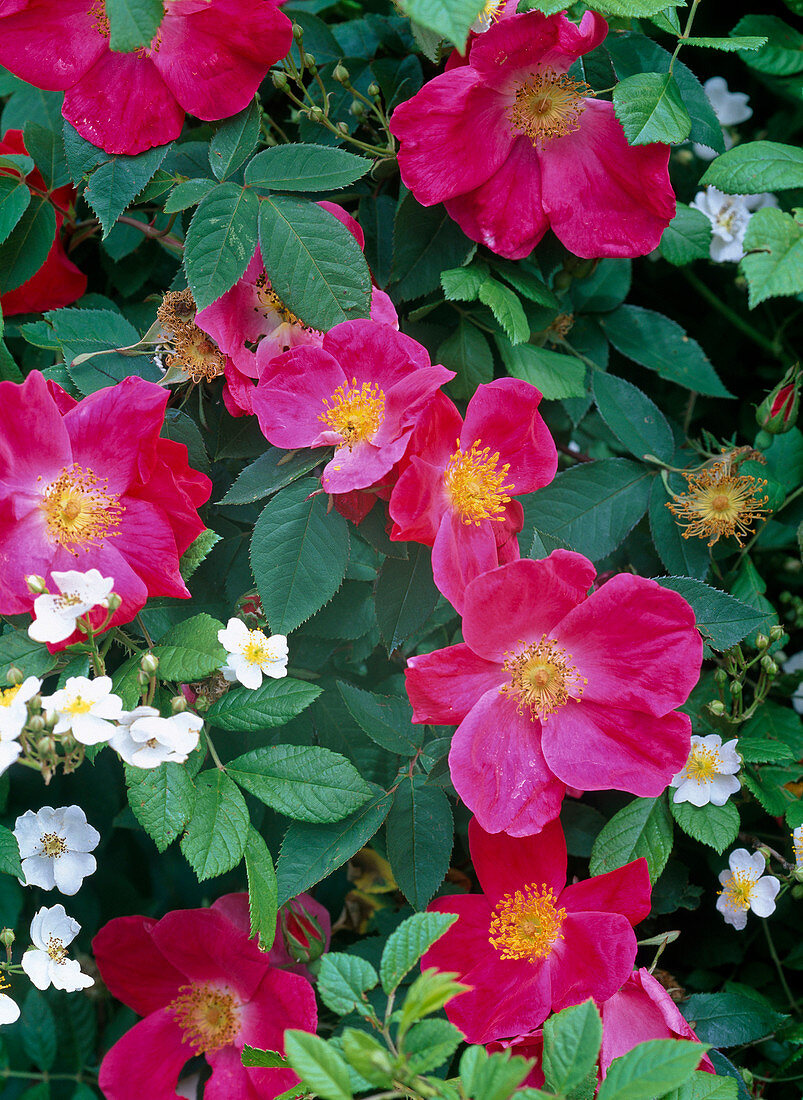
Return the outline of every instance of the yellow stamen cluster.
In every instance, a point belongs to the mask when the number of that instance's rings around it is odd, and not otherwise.
[[[557,908],[555,896],[551,889],[542,884],[540,888],[535,884],[530,884],[512,894],[505,894],[494,908],[489,928],[489,942],[499,952],[502,959],[519,960],[528,959],[533,961],[547,957],[558,940],[563,938],[561,927],[566,914],[564,908]]]
[[[256,281],[257,298],[263,309],[272,311],[278,314],[283,323],[295,325],[309,332],[317,331],[306,324],[295,314],[289,309],[281,298],[272,287],[264,272]]]
[[[752,895],[756,882],[748,873],[741,871],[735,871],[719,893],[724,895],[726,905],[733,910],[749,910]]]
[[[157,318],[168,340],[171,350],[164,360],[167,367],[183,371],[193,383],[208,382],[224,374],[226,358],[211,338],[195,324],[196,306],[190,289],[178,292],[167,291],[157,311]]]
[[[16,685],[9,688],[0,689],[0,708],[6,708],[10,707],[20,690],[21,685]]]
[[[476,440],[467,451],[462,451],[458,440],[456,451],[450,457],[444,476],[445,485],[453,506],[464,524],[478,526],[483,520],[503,521],[506,504],[510,502],[514,487],[513,483],[505,484],[509,469],[509,463],[498,468],[499,456],[498,452],[491,454],[488,447],[480,449],[480,441]]]
[[[594,93],[588,85],[574,80],[564,73],[558,74],[548,67],[532,75],[517,88],[514,101],[508,110],[508,116],[513,129],[526,135],[536,149],[542,149],[547,142],[555,138],[562,137],[579,129],[579,120],[585,109],[585,99]]]
[[[351,450],[356,444],[372,439],[384,421],[385,409],[385,395],[377,385],[365,382],[358,388],[356,378],[352,378],[352,385],[342,384],[330,398],[324,398],[323,402],[327,407],[327,411],[319,415],[319,419],[340,436],[343,443]]]
[[[720,538],[734,536],[741,547],[744,538],[751,534],[755,524],[766,517],[767,496],[757,496],[766,486],[766,481],[747,475],[733,475],[727,463],[718,463],[699,473],[684,473],[688,487],[685,493],[677,495],[667,506],[685,528],[682,532],[684,538],[705,538],[712,547]]]
[[[82,696],[78,695],[65,702],[61,708],[65,712],[74,716],[78,715],[90,713],[93,704],[91,700],[84,699]]]
[[[793,844],[793,850],[797,865],[800,866],[803,862],[803,831],[792,834]]]
[[[74,464],[64,468],[58,478],[49,484],[45,490],[41,507],[45,513],[49,538],[72,553],[91,545],[101,544],[107,537],[113,537],[125,511],[117,496],[108,492],[106,479],[99,478],[92,470]]]
[[[93,19],[93,28],[104,37],[108,39],[110,36],[110,25],[105,4],[105,0],[93,0],[88,13]]]
[[[580,700],[587,680],[578,674],[569,654],[554,640],[542,635],[540,641],[529,645],[514,653],[506,653],[503,669],[510,677],[509,682],[500,687],[500,693],[511,697],[515,700],[518,713],[523,714],[528,713],[531,720],[544,721],[566,703],[570,697]]]
[[[260,665],[264,664],[276,659],[276,655],[272,650],[269,641],[261,631],[254,630],[249,632],[249,639],[243,647],[241,651],[246,660],[252,663]]]
[[[691,780],[697,783],[704,783],[711,780],[715,775],[720,774],[722,759],[717,749],[710,749],[701,744],[693,745],[691,753],[682,774],[683,779]]]
[[[60,964],[64,962],[67,957],[67,949],[60,939],[53,937],[48,938],[47,952],[50,958],[55,962]]]
[[[180,988],[180,995],[169,1005],[174,1019],[184,1031],[182,1041],[189,1043],[197,1055],[213,1051],[233,1043],[240,1031],[239,1004],[232,992],[207,984],[191,984]]]
[[[67,846],[65,841],[62,837],[55,833],[45,833],[40,838],[43,848],[44,855],[51,858],[57,858],[67,852]]]
[[[474,24],[478,23],[485,30],[500,19],[506,0],[488,0],[483,9],[478,16]]]

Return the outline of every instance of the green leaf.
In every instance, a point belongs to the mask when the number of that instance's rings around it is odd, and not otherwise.
[[[563,545],[584,554],[593,560],[600,560],[613,551],[623,540],[643,515],[647,507],[652,475],[644,467],[629,460],[616,458],[584,463],[558,474],[551,484],[524,498],[525,514],[525,530],[536,529],[552,536]]]
[[[705,578],[710,565],[710,552],[704,540],[693,538],[684,538],[680,527],[667,506],[670,498],[661,478],[657,477],[653,482],[650,493],[649,510],[650,529],[654,544],[664,566],[670,574],[687,576],[701,580]]]
[[[339,693],[355,721],[379,746],[393,753],[406,756],[415,756],[422,744],[425,730],[423,725],[412,725],[412,709],[406,697],[396,696],[383,696],[368,692],[340,680],[337,685]]]
[[[268,1050],[264,1050],[245,1044],[242,1051],[242,1064],[249,1068],[287,1068],[288,1064],[287,1059],[277,1052]]]
[[[663,1039],[642,1043],[623,1056],[613,1060],[598,1091],[598,1100],[652,1100],[681,1085],[688,1079],[697,1067],[704,1052],[698,1042],[676,1039]]]
[[[580,1085],[596,1065],[602,1041],[602,1021],[598,1010],[591,999],[581,1004],[565,1009],[549,1018],[544,1025],[543,1066],[547,1088],[556,1093],[567,1094]]]
[[[676,266],[683,266],[696,260],[709,258],[712,227],[707,217],[701,211],[678,202],[675,216],[664,231],[659,245],[661,253],[668,262]]]
[[[700,181],[701,186],[714,186],[728,193],[748,195],[803,187],[803,148],[771,141],[761,140],[738,145],[713,160]]]
[[[280,813],[295,820],[319,824],[337,822],[358,809],[370,799],[372,790],[346,758],[323,747],[295,745],[279,745],[257,748],[229,762],[226,766],[227,774],[247,792]]]
[[[603,420],[627,450],[638,459],[650,454],[666,462],[671,462],[675,449],[673,433],[664,415],[652,401],[635,386],[623,379],[605,372],[595,372],[593,382],[594,398]]]
[[[777,741],[762,737],[748,737],[740,736],[738,742],[738,751],[745,763],[781,763],[794,760],[796,753],[787,745]]]
[[[756,54],[751,54],[743,59],[747,65],[760,72],[772,76],[791,76],[803,70],[803,34],[776,16],[754,14],[743,17],[732,30],[731,35],[759,35],[769,40]]]
[[[697,627],[712,649],[723,651],[737,644],[763,622],[764,616],[727,593],[696,580],[685,577],[655,578],[664,587],[674,590],[686,599],[694,611]]]
[[[370,312],[371,286],[370,272],[361,249],[351,232],[328,211],[307,199],[271,194],[261,200],[259,217],[259,240],[264,265],[274,290],[293,313],[312,328],[324,331],[345,320],[368,317]]]
[[[788,746],[794,757],[803,757],[803,720],[790,706],[769,699],[756,712],[752,717],[745,722],[742,728],[739,746],[740,752],[742,741],[748,738],[768,740],[775,744]]]
[[[0,245],[0,295],[17,288],[29,280],[43,265],[56,236],[56,218],[54,208],[46,198],[32,195],[10,235]]]
[[[490,309],[495,319],[502,328],[513,346],[530,339],[530,326],[518,296],[506,286],[488,277],[479,288],[479,300]]]
[[[170,214],[178,212],[200,203],[205,196],[218,186],[214,180],[199,178],[197,179],[189,179],[173,187],[164,205],[165,213]]]
[[[462,1033],[446,1019],[425,1019],[412,1027],[405,1037],[404,1047],[410,1072],[414,1074],[426,1073],[437,1068],[450,1059],[463,1039]]]
[[[642,856],[647,860],[651,881],[655,882],[665,867],[672,849],[672,820],[664,797],[635,799],[612,817],[601,831],[594,844],[590,859],[590,870],[593,875],[603,874],[616,869]]]
[[[307,682],[286,677],[279,679],[266,678],[258,689],[238,688],[228,692],[215,702],[206,715],[210,724],[219,728],[236,732],[257,732],[283,725],[306,709],[321,692],[321,688]]]
[[[465,318],[461,317],[454,332],[438,346],[434,359],[448,369],[454,371],[456,376],[449,384],[449,393],[458,399],[469,400],[479,385],[493,380],[493,355],[487,338],[477,327]]]
[[[737,1081],[728,1077],[720,1076],[721,1068],[715,1063],[716,1075],[703,1071],[695,1071],[689,1079],[677,1089],[665,1094],[662,1100],[740,1100],[749,1100],[749,1096],[741,1078],[743,1093],[740,1093]],[[708,1056],[713,1059],[717,1056],[718,1052],[711,1050]]]
[[[748,298],[751,309],[770,297],[799,294],[803,289],[803,224],[796,218],[775,208],[767,207],[756,212],[750,219],[744,239],[745,255],[741,262],[741,269],[748,282]]]
[[[615,113],[621,124],[629,144],[635,146],[659,142],[669,144],[682,142],[688,137],[692,126],[691,118],[685,106],[676,80],[671,74],[642,73],[625,78],[617,84],[613,92],[613,101]]]
[[[216,768],[202,773],[196,779],[196,802],[185,834],[181,841],[181,850],[200,881],[220,875],[237,866],[243,857],[248,836],[249,818],[244,798],[236,785],[224,772]]]
[[[448,38],[462,50],[465,46],[471,25],[485,6],[482,0],[402,0],[399,6],[414,21],[421,26],[443,37]]]
[[[651,16],[658,12],[672,7],[685,6],[685,0],[644,0],[595,0],[589,6],[598,11],[613,15],[631,17]]]
[[[186,236],[184,262],[190,288],[199,311],[214,302],[233,286],[242,275],[256,248],[258,233],[259,201],[254,193],[230,182],[218,185],[204,197],[195,211]]]
[[[690,836],[714,849],[720,854],[737,839],[740,823],[739,814],[735,805],[731,801],[722,806],[715,806],[711,804],[698,808],[687,802],[675,803],[669,791],[669,804],[672,815],[682,830]]]
[[[109,22],[110,36],[109,47],[112,51],[126,53],[149,47],[157,33],[164,15],[164,0],[106,0],[105,10]]]
[[[684,45],[689,45],[720,50],[726,52],[751,51],[759,50],[767,41],[766,36],[742,36],[729,38],[717,37],[694,37],[684,38]]]
[[[598,321],[612,344],[621,354],[647,368],[656,371],[659,376],[686,388],[708,396],[728,397],[732,396],[722,383],[699,344],[687,335],[676,322],[652,310],[630,305],[623,305]]]
[[[383,990],[389,995],[397,988],[407,974],[436,941],[453,925],[458,918],[456,914],[431,912],[415,914],[405,920],[392,932],[383,949],[380,966],[380,976]]]
[[[431,614],[438,599],[438,592],[433,582],[430,549],[420,544],[410,546],[407,559],[387,558],[380,569],[375,594],[377,622],[389,654],[401,646],[408,637],[423,626]]]
[[[5,673],[12,664],[23,672],[25,677],[30,676],[43,677],[54,668],[57,662],[57,657],[49,652],[44,645],[29,638],[26,630],[10,630],[0,637],[0,679],[5,680]]]
[[[130,766],[126,767],[127,796],[129,805],[136,818],[155,843],[159,852],[163,852],[183,831],[193,812],[195,801],[195,788],[184,766],[174,763],[165,763],[154,769],[145,770]]]
[[[494,261],[494,272],[511,285],[522,296],[542,307],[559,311],[562,305],[561,301],[541,278],[535,274],[531,267],[525,269],[522,263],[507,263]],[[585,280],[575,281],[572,288],[574,292],[580,287],[593,280],[594,275]],[[604,270],[609,261],[602,260],[595,273],[600,271],[600,266]],[[629,261],[624,262],[629,268]]]
[[[349,535],[346,520],[335,511],[327,513],[326,496],[320,493],[310,496],[315,483],[307,479],[302,479],[281,490],[268,502],[255,525],[251,545],[251,565],[265,614],[274,633],[288,634],[331,600],[344,579],[349,553]]]
[[[394,256],[390,282],[394,287],[394,299],[407,300],[420,297],[436,289],[440,284],[440,275],[443,270],[463,266],[476,253],[476,244],[467,238],[441,205],[426,208],[417,203],[412,194],[408,193],[398,205],[394,226]]]
[[[66,308],[49,312],[45,315],[60,346],[71,378],[78,390],[85,395],[114,384],[135,371],[148,379],[150,372],[144,368],[143,360],[121,355],[116,349],[131,347],[139,341],[139,332],[122,315],[112,310],[87,310],[80,308]],[[155,365],[149,381],[161,377]],[[78,358],[92,356],[76,363]]]
[[[530,1065],[526,1060],[518,1056],[511,1056],[509,1049],[489,1055],[480,1047],[468,1047],[462,1054],[459,1065],[461,1082],[468,1096],[481,1097],[485,1100],[507,1100],[512,1095],[518,1098],[517,1086],[521,1084],[529,1073]]]
[[[305,1031],[287,1029],[284,1033],[284,1043],[286,1056],[291,1065],[302,1078],[305,1084],[313,1089],[316,1094],[324,1100],[351,1100],[353,1093],[351,1089],[347,1064],[334,1049],[322,1039]]]
[[[785,1018],[763,1001],[737,992],[724,992],[711,994],[695,994],[687,998],[679,1007],[701,1040],[717,1047],[729,1047],[752,1042],[775,1031]]]
[[[165,145],[150,149],[134,156],[102,154],[104,160],[92,172],[83,195],[94,210],[102,224],[104,237],[108,235],[117,220],[127,207],[142,191],[165,159],[169,146]],[[117,0],[122,3],[131,3],[135,0]]]
[[[54,1015],[46,999],[38,989],[30,988],[23,1003],[19,1023],[22,1045],[26,1055],[40,1070],[46,1072],[52,1068],[56,1057],[58,1040]]]
[[[282,844],[281,852],[277,865],[280,904],[303,892],[338,868],[365,845],[378,830],[388,814],[393,796],[377,787],[370,801],[342,821],[327,825],[318,825],[295,823],[290,826]]]
[[[13,875],[22,880],[21,859],[17,841],[13,832],[5,827],[0,825],[0,874],[6,874]]]
[[[574,397],[583,397],[586,392],[586,366],[582,361],[572,355],[559,353],[527,343],[513,347],[505,341],[496,341],[508,374],[534,385],[547,400],[559,400]]]
[[[416,775],[403,779],[396,791],[393,804],[386,823],[387,853],[397,884],[414,909],[424,909],[445,877],[449,867],[454,829],[451,808],[446,794],[440,787],[427,785],[427,776]]]
[[[294,452],[288,452],[272,447],[252,463],[244,468],[219,503],[227,505],[248,504],[271,495],[299,478],[321,463],[329,452],[318,448]]]
[[[167,632],[152,650],[159,660],[158,676],[162,679],[177,682],[188,682],[200,680],[217,671],[226,662],[226,651],[217,638],[217,632],[223,628],[223,624],[202,612],[183,621]]]
[[[377,972],[369,962],[355,955],[336,952],[329,952],[323,956],[317,978],[317,990],[324,1003],[339,1016],[345,1016],[355,1010],[360,1012],[367,1003],[366,992],[374,988],[379,980]]]
[[[212,170],[217,179],[223,181],[240,167],[251,154],[258,143],[260,134],[261,110],[256,97],[242,110],[222,122],[216,130],[209,147],[209,159]]]
[[[440,279],[445,298],[450,301],[476,301],[479,297],[480,289],[488,277],[481,267],[471,265],[442,271],[440,275]]]
[[[209,529],[202,531],[184,552],[179,559],[179,570],[182,578],[185,582],[191,578],[217,543],[221,541],[221,536]]]
[[[0,242],[5,240],[20,220],[31,200],[31,193],[23,181],[17,177],[0,175]]]
[[[340,189],[360,179],[373,166],[370,160],[339,148],[303,143],[293,143],[273,147],[262,151],[250,161],[245,170],[246,185],[282,191],[317,192],[327,192]]]
[[[263,838],[253,827],[249,825],[244,853],[247,877],[251,937],[257,937],[260,949],[268,952],[274,943],[278,910],[278,888],[276,874],[270,852]]]

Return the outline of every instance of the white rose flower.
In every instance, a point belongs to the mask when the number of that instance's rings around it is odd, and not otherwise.
[[[3,991],[11,988],[2,974],[0,974],[0,1026],[13,1023],[20,1017],[20,1009],[17,1003]]]
[[[745,849],[736,849],[729,857],[729,870],[723,870],[718,877],[722,887],[716,906],[726,923],[741,931],[746,926],[748,909],[760,917],[767,917],[775,911],[775,901],[781,885],[779,880],[771,875],[763,875],[766,864],[764,855],[760,852],[751,853]]]
[[[690,802],[694,806],[701,807],[710,803],[716,806],[723,806],[731,795],[740,789],[741,782],[736,776],[741,766],[741,761],[735,748],[737,743],[735,739],[723,744],[720,735],[714,734],[704,737],[692,735],[690,754],[684,769],[671,780],[670,786],[676,788],[673,798],[674,803]]]
[[[30,933],[33,944],[22,957],[21,965],[33,984],[40,990],[45,990],[51,985],[58,989],[73,992],[94,985],[93,979],[81,971],[78,961],[67,958],[67,948],[81,929],[79,923],[65,913],[64,905],[58,904],[49,908],[42,908],[35,914],[30,927]]]
[[[96,568],[86,572],[76,571],[52,572],[51,577],[59,591],[59,595],[47,594],[39,595],[34,602],[34,620],[27,630],[33,640],[53,644],[66,640],[76,629],[77,620],[98,605],[104,606],[112,592],[114,582],[112,578],[104,578]]]
[[[14,832],[19,848],[26,885],[36,885],[47,891],[56,887],[64,895],[74,895],[80,887],[84,878],[96,871],[96,859],[90,854],[101,840],[98,831],[88,824],[84,811],[77,805],[55,809],[46,805],[37,812],[30,810],[16,819]]]
[[[184,712],[165,718],[153,707],[143,706],[122,716],[120,724],[109,743],[127,764],[144,769],[153,769],[166,762],[183,763],[189,754],[198,746],[200,732],[203,726],[203,718],[190,712]]]
[[[20,684],[0,689],[0,742],[16,740],[26,725],[28,714],[27,703],[40,691],[42,681],[32,676],[27,678]]]
[[[59,717],[53,731],[56,735],[71,731],[75,740],[85,745],[93,745],[109,740],[115,730],[114,720],[119,719],[122,713],[122,700],[112,692],[112,678],[102,676],[91,679],[82,676],[68,677],[64,688],[49,696],[43,697],[42,705],[50,714],[54,713]]]
[[[748,104],[749,98],[746,93],[729,91],[727,83],[723,77],[716,76],[707,80],[703,86],[707,97],[718,120],[723,127],[734,126],[751,118],[753,113]],[[719,154],[711,147],[698,143],[693,143],[693,152],[703,160],[712,160]],[[734,143],[730,133],[722,131],[726,150],[732,147]]]
[[[710,186],[696,194],[695,198],[689,205],[703,213],[712,225],[710,252],[711,258],[717,262],[739,262],[744,256],[743,242],[749,221],[755,211],[764,207],[778,205],[776,196],[766,193],[749,196],[725,194],[714,187]]]
[[[225,628],[218,631],[218,639],[227,651],[228,661],[221,669],[225,679],[230,682],[238,681],[248,689],[256,689],[261,686],[263,675],[273,678],[281,678],[287,675],[288,645],[285,635],[274,635],[269,638],[261,630],[249,630],[241,620],[232,617]]]

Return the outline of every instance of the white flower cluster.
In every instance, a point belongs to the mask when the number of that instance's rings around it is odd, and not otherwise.
[[[699,191],[689,205],[704,214],[711,224],[712,234],[710,249],[711,258],[717,262],[739,262],[744,256],[744,239],[750,219],[757,209],[778,206],[778,201],[774,195],[767,193],[748,196],[726,194],[709,185],[704,191]]]
[[[85,572],[76,571],[52,572],[50,576],[60,592],[56,596],[47,592],[39,594],[34,602],[34,620],[28,628],[28,634],[34,640],[46,643],[57,644],[67,640],[76,631],[78,622],[85,615],[98,606],[107,608],[114,582],[112,578],[104,578],[96,568]],[[33,591],[39,591],[44,584],[41,578],[30,576],[27,581]]]

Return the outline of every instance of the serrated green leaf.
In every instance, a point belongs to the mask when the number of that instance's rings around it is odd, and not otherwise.
[[[412,709],[406,697],[397,696],[382,696],[361,689],[342,681],[337,684],[338,690],[353,718],[375,743],[390,752],[407,756],[415,756],[422,744],[425,732],[423,725],[412,725]]]
[[[257,937],[260,949],[268,952],[274,943],[278,910],[278,885],[271,855],[263,838],[253,827],[249,825],[244,853],[247,877],[251,937]]]
[[[221,541],[221,536],[214,531],[207,529],[202,531],[184,552],[179,560],[179,568],[182,579],[186,582],[195,573],[217,543]]]
[[[439,787],[427,784],[427,776],[416,775],[404,779],[397,788],[392,806],[386,822],[387,853],[397,884],[415,910],[424,909],[442,882],[449,868],[454,828],[451,808],[445,792]]]
[[[159,852],[163,852],[183,831],[193,812],[195,801],[195,788],[184,766],[174,763],[165,763],[154,769],[142,769],[126,766],[127,795],[130,808],[141,825],[154,841]]]
[[[119,217],[130,203],[138,196],[162,164],[170,147],[166,145],[153,148],[133,156],[103,154],[103,161],[92,171],[83,195],[97,214],[103,228],[103,237],[107,236]],[[124,3],[130,0],[119,0]]]
[[[617,84],[613,93],[614,111],[622,126],[629,144],[635,146],[659,142],[667,144],[679,143],[685,140],[691,131],[691,118],[683,102],[680,90],[673,74],[641,73],[624,79]]]
[[[173,187],[164,205],[164,211],[168,214],[179,212],[201,202],[217,185],[214,180],[198,178],[186,180]]]
[[[175,682],[188,682],[200,680],[218,670],[226,662],[226,651],[217,638],[218,631],[223,629],[223,623],[203,613],[185,620],[174,627],[164,635],[153,649],[153,653],[159,659],[158,676],[162,679]]]
[[[383,950],[380,966],[380,976],[383,990],[389,995],[397,988],[406,975],[429,949],[455,922],[458,918],[456,914],[431,912],[415,914],[402,922],[390,935]]]
[[[687,998],[679,1007],[701,1040],[718,1047],[729,1047],[753,1041],[771,1033],[781,1024],[785,1017],[775,1011],[763,1001],[737,992],[724,992],[709,994],[695,994]]]
[[[32,676],[43,677],[54,668],[57,662],[57,657],[49,652],[43,643],[32,641],[25,630],[8,630],[0,639],[0,677],[5,683],[5,675],[9,667],[13,665],[21,670],[25,677]]]
[[[691,606],[695,614],[697,627],[712,649],[725,650],[738,643],[762,623],[764,616],[732,596],[700,581],[685,577],[655,578],[663,586],[679,593]]]
[[[672,820],[664,798],[636,798],[612,817],[597,837],[590,858],[590,870],[592,875],[603,874],[616,869],[642,856],[647,860],[651,881],[655,882],[665,867],[672,849]]]
[[[350,1084],[347,1064],[334,1049],[322,1039],[317,1036],[304,1031],[289,1029],[284,1032],[285,1053],[289,1062],[306,1084],[323,1100],[351,1100],[353,1094]]]
[[[745,763],[782,763],[795,759],[795,752],[791,747],[781,742],[764,737],[750,737],[740,736],[738,742],[737,749]]]
[[[228,505],[237,505],[251,503],[269,496],[293,482],[327,459],[330,452],[319,448],[308,450],[300,450],[294,453],[283,451],[278,448],[271,448],[240,472],[236,480],[218,503]]]
[[[451,301],[474,301],[478,299],[481,287],[487,278],[486,274],[481,268],[470,265],[447,270],[441,272],[440,279],[445,298]]]
[[[56,236],[56,218],[54,208],[46,198],[33,194],[16,223],[14,228],[0,246],[0,294],[4,294],[22,285],[42,267]]]
[[[246,185],[282,191],[327,192],[340,189],[360,179],[372,167],[372,161],[339,148],[310,144],[294,143],[272,147],[262,151],[250,161],[245,170]]]
[[[210,143],[209,158],[212,170],[217,179],[222,181],[238,169],[250,155],[259,141],[261,117],[261,110],[256,98],[250,102],[248,106],[233,116],[224,120],[217,129]]]
[[[664,415],[656,405],[635,386],[623,379],[605,372],[595,372],[593,380],[594,398],[602,418],[626,449],[638,459],[650,454],[666,462],[671,462],[675,449],[673,433]]]
[[[18,844],[14,832],[0,825],[0,874],[10,874],[22,880],[21,859]]]
[[[22,180],[15,176],[0,176],[0,243],[6,239],[20,220],[31,200],[31,192]]]
[[[70,378],[80,392],[85,395],[114,384],[133,373],[152,381],[161,377],[158,368],[148,361],[120,354],[116,349],[131,347],[139,341],[139,332],[122,315],[112,310],[88,310],[80,308],[65,308],[49,312],[45,315],[61,347]]]
[[[697,1067],[705,1051],[698,1042],[676,1039],[663,1039],[641,1043],[628,1053],[613,1060],[598,1091],[598,1100],[652,1100],[683,1084]]]
[[[803,151],[800,147],[762,140],[737,145],[712,161],[700,181],[701,186],[714,186],[728,193],[749,195],[795,188],[803,187]]]
[[[38,989],[30,988],[23,1002],[19,1021],[20,1035],[24,1051],[32,1063],[45,1072],[51,1069],[55,1061],[57,1050],[57,1035],[55,1018],[47,1000]]]
[[[513,346],[530,339],[530,326],[518,296],[511,289],[492,279],[486,278],[481,285],[479,291],[479,300],[490,309],[495,319],[502,328]]]
[[[671,499],[661,478],[654,478],[650,493],[649,512],[650,529],[654,545],[669,574],[684,575],[700,580],[704,579],[710,566],[710,553],[705,540],[693,538],[683,538],[682,530],[667,506]]]
[[[243,857],[248,836],[249,818],[244,798],[235,783],[222,771],[216,768],[202,773],[196,778],[196,800],[185,834],[181,841],[181,850],[200,881],[218,876],[237,866]]]
[[[793,27],[774,15],[751,14],[742,18],[732,30],[731,35],[736,36],[748,35],[765,37],[768,41],[755,53],[750,53],[743,58],[746,64],[758,71],[774,77],[792,76],[803,70],[803,58],[800,53],[803,48],[803,36],[798,29]]]
[[[511,1095],[518,1097],[517,1086],[521,1084],[529,1072],[529,1063],[519,1056],[512,1056],[509,1050],[500,1051],[489,1055],[480,1047],[469,1047],[462,1054],[459,1065],[461,1082],[468,1095],[486,1100],[507,1100]]]
[[[720,50],[726,52],[751,51],[758,50],[768,42],[766,36],[741,36],[725,38],[721,37],[692,37],[684,38],[684,45],[689,45]]]
[[[288,1065],[287,1059],[277,1052],[268,1050],[263,1050],[246,1044],[243,1048],[242,1053],[242,1064],[247,1067],[252,1068],[286,1068]]]
[[[505,341],[496,341],[508,374],[534,385],[548,401],[585,396],[586,365],[573,355],[555,352],[525,342],[515,347]]]
[[[565,1009],[549,1018],[544,1025],[543,1067],[547,1086],[551,1091],[562,1094],[569,1093],[582,1083],[596,1065],[602,1041],[602,1023],[599,1011],[592,1000],[588,1000],[579,1005]]]
[[[448,38],[462,50],[465,45],[471,25],[485,6],[482,0],[402,0],[399,6],[416,23],[442,37]]]
[[[252,689],[240,687],[228,692],[215,702],[206,715],[211,725],[235,732],[255,732],[283,725],[306,709],[321,692],[321,688],[307,682],[286,677],[279,679],[266,678],[258,689]]]
[[[463,1039],[462,1033],[446,1019],[425,1019],[413,1026],[406,1034],[404,1047],[408,1065],[411,1072],[416,1074],[427,1073],[437,1068],[450,1059]]]
[[[190,288],[198,309],[203,309],[222,296],[241,277],[253,255],[258,242],[259,201],[255,193],[229,181],[218,185],[203,198],[195,211],[186,236],[184,262]]]
[[[770,297],[795,295],[803,291],[803,224],[792,216],[772,207],[766,207],[753,214],[749,221],[743,244],[745,254],[740,265],[748,283],[749,305],[753,308]]]
[[[317,990],[322,1000],[329,1008],[340,1016],[345,1016],[355,1010],[359,1012],[367,1003],[366,992],[374,988],[379,980],[377,972],[368,961],[357,956],[338,952],[329,952],[322,958],[317,977]]]
[[[133,52],[141,48],[149,47],[157,33],[165,12],[163,0],[106,0],[105,11],[108,19],[110,35],[109,48],[116,52]]]
[[[682,830],[690,836],[721,854],[735,841],[738,834],[740,823],[738,810],[732,802],[728,802],[723,806],[715,806],[711,804],[698,808],[687,802],[675,803],[670,790],[669,795],[669,804],[672,815]]]
[[[683,266],[697,259],[705,259],[709,257],[712,228],[709,220],[701,211],[678,202],[675,216],[664,231],[659,246],[662,254],[668,262],[676,266]]]
[[[389,652],[393,652],[412,634],[424,625],[434,609],[439,595],[432,576],[431,553],[429,548],[420,544],[410,546],[407,559],[387,558],[380,569],[375,594],[377,620],[383,640]]]
[[[473,395],[478,385],[490,382],[493,378],[494,365],[492,352],[487,338],[477,327],[465,318],[461,317],[454,332],[439,345],[433,359],[457,375],[449,384],[449,393],[455,397],[469,400]]]
[[[476,244],[467,238],[441,205],[426,208],[417,203],[412,194],[408,193],[399,204],[394,223],[394,240],[393,263],[390,280],[395,298],[402,300],[418,298],[436,289],[440,284],[440,275],[443,270],[462,266],[476,253]]]

